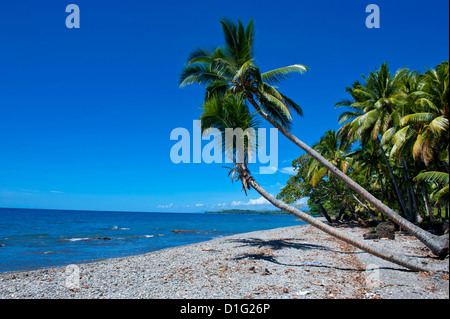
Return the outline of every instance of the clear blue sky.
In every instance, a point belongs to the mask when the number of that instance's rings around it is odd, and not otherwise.
[[[222,34],[218,19],[225,17],[235,20],[239,18],[245,23],[253,17],[256,28],[256,48],[257,62],[263,71],[297,63],[308,65],[310,71],[304,75],[295,75],[280,86],[281,90],[304,108],[305,117],[295,117],[293,133],[309,144],[315,143],[327,129],[337,129],[338,110],[334,109],[334,103],[346,97],[344,88],[385,61],[389,63],[391,70],[406,67],[422,71],[449,58],[449,5],[447,0],[420,1],[400,0],[307,1],[299,0],[179,1],[17,0],[0,2],[0,207],[68,209],[192,212],[222,208],[268,208],[257,200],[261,197],[253,190],[247,198],[238,184],[231,184],[226,171],[220,164],[172,164],[169,155],[174,142],[168,139],[173,128],[184,127],[192,131],[192,121],[199,117],[203,88],[191,86],[181,89],[177,85],[180,72],[189,53],[197,47],[212,47],[222,45]],[[272,175],[256,175],[257,180],[275,196],[290,176],[286,173],[291,161],[303,152],[279,134],[279,171]],[[381,12],[381,29],[369,29],[365,26],[366,6],[371,3],[379,5]],[[66,29],[66,5],[76,3],[80,9],[81,29]]]

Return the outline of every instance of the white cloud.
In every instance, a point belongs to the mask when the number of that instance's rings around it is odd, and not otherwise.
[[[257,199],[250,199],[249,203],[247,204],[252,205],[256,205],[271,204],[263,197],[261,197]]]
[[[287,167],[280,169],[280,172],[286,174],[292,175],[296,175],[297,173],[296,169],[295,169],[292,167]]]
[[[195,207],[201,207],[205,205],[201,203],[197,203],[196,205],[195,203]]]
[[[234,201],[229,205],[234,206],[243,206],[258,205],[271,204],[263,197],[261,197],[257,199],[251,199],[247,202],[238,201]]]
[[[59,194],[65,193],[62,191],[58,191],[52,190],[49,192]]]
[[[165,209],[173,207],[174,205],[175,204],[171,203],[168,205],[158,205],[157,208],[164,208]]]

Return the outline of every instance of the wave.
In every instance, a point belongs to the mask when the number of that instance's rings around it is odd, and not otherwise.
[[[149,238],[161,236],[164,236],[164,234],[155,234],[151,235],[147,235],[137,236],[140,237]]]
[[[84,241],[99,240],[108,241],[112,239],[111,237],[88,237],[86,238],[62,238],[62,240],[72,242]],[[123,239],[121,238],[116,238],[119,239]]]
[[[107,230],[130,230],[130,228],[124,227],[119,227],[115,225],[113,227],[109,228],[104,228]]]
[[[81,241],[86,241],[92,239],[90,238],[68,238],[64,240],[72,242]]]

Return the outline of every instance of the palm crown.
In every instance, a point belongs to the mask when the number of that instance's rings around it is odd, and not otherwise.
[[[286,96],[279,92],[275,85],[286,78],[293,72],[302,73],[306,71],[307,67],[297,64],[262,73],[254,61],[254,26],[251,19],[246,28],[239,20],[237,25],[226,19],[221,19],[221,23],[225,42],[225,46],[213,50],[199,49],[192,52],[181,75],[179,83],[181,87],[191,84],[200,84],[206,86],[205,101],[216,95],[224,95],[228,93],[240,95],[251,104],[260,113],[266,114],[284,128],[289,129],[292,123],[291,110],[302,116],[302,108]]]

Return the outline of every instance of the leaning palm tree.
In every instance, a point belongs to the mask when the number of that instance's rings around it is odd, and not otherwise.
[[[232,181],[241,181],[243,188],[246,192],[251,189],[255,190],[262,196],[275,206],[296,216],[306,222],[330,235],[354,246],[360,249],[376,256],[415,271],[448,272],[448,269],[444,269],[438,264],[423,262],[419,262],[404,255],[393,254],[392,252],[359,240],[334,228],[303,212],[276,199],[257,183],[248,168],[248,159],[251,155],[252,145],[257,145],[257,141],[251,141],[250,137],[246,140],[243,148],[239,148],[233,140],[227,142],[226,135],[226,129],[234,129],[239,128],[245,131],[248,129],[256,129],[258,125],[254,115],[249,112],[245,102],[242,98],[230,94],[221,97],[216,96],[206,101],[203,107],[203,112],[201,116],[201,125],[204,132],[215,128],[222,136],[222,150],[226,156],[232,159],[235,165],[229,168]],[[243,161],[236,160],[241,156],[238,154],[239,150],[244,152]]]
[[[297,64],[262,73],[254,61],[254,26],[251,20],[246,28],[239,20],[237,25],[224,18],[221,23],[225,41],[225,47],[213,50],[197,49],[191,55],[180,77],[180,87],[192,84],[206,85],[205,101],[215,94],[239,94],[252,105],[259,115],[276,128],[287,138],[302,149],[374,206],[381,212],[422,241],[432,252],[441,257],[447,256],[448,250],[448,237],[442,238],[429,233],[403,218],[376,198],[328,161],[317,152],[295,136],[289,130],[292,123],[292,111],[302,115],[302,108],[278,90],[275,85],[285,79],[292,73],[302,73],[306,71],[307,67]]]

